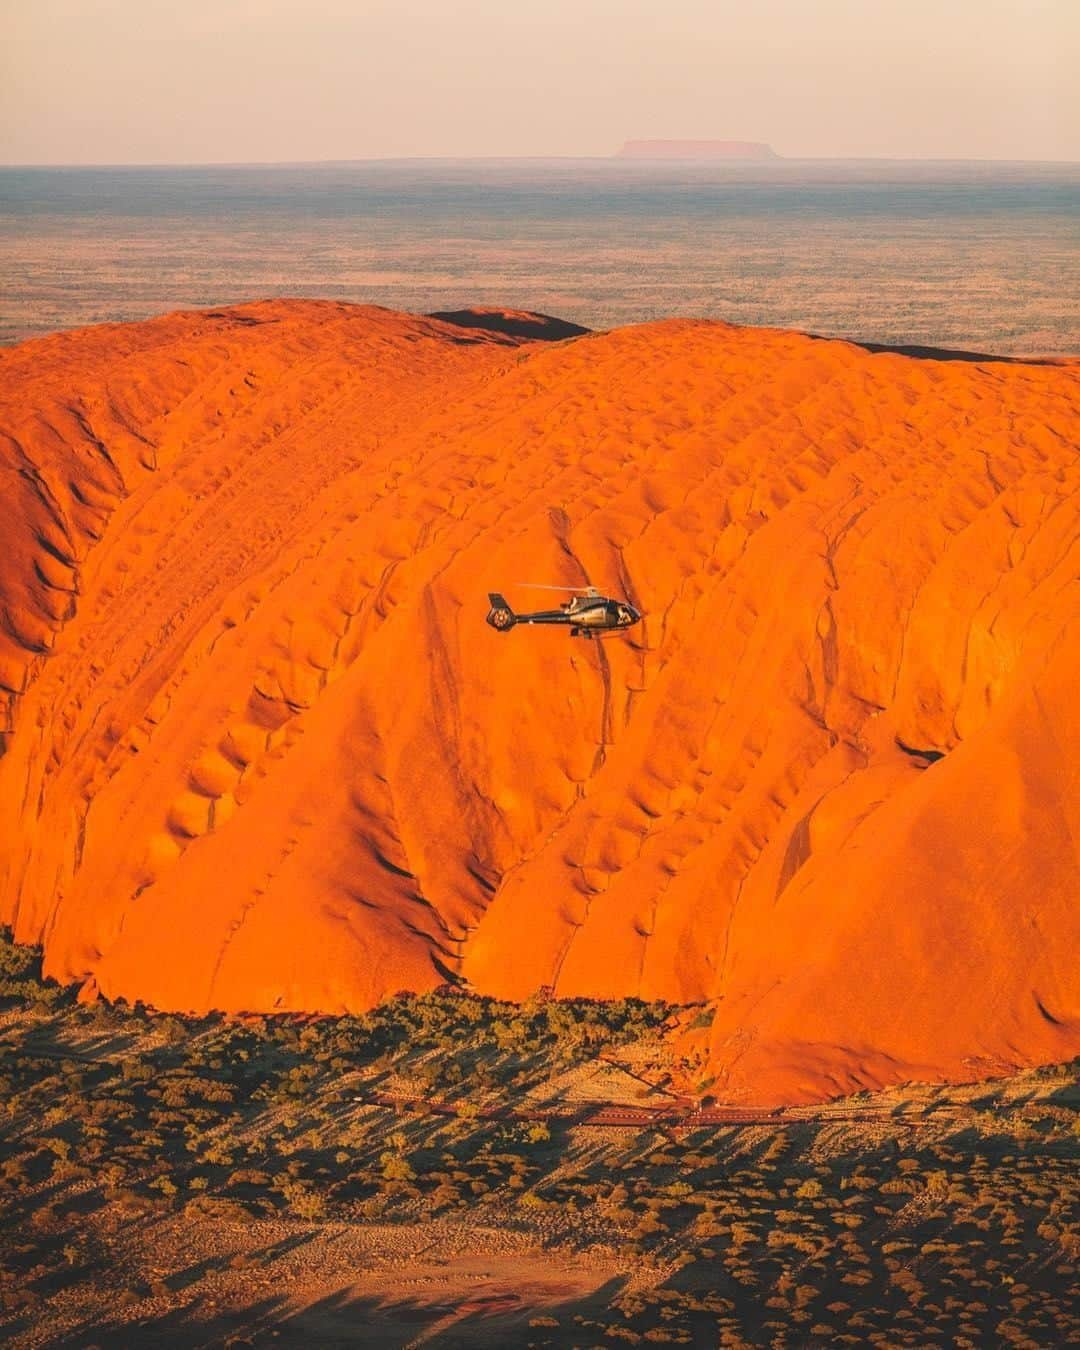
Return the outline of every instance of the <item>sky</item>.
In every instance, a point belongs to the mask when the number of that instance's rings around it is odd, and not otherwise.
[[[0,164],[200,163],[356,159],[426,156],[604,156],[631,138],[741,139],[768,142],[783,156],[1080,160],[1080,0],[167,0],[0,0]]]

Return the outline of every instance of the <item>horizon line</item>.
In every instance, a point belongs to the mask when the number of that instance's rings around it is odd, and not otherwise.
[[[569,162],[614,163],[622,165],[701,165],[755,168],[783,165],[820,164],[896,164],[961,165],[975,164],[1080,167],[1080,159],[1005,158],[981,156],[813,155],[787,156],[777,153],[758,159],[750,158],[637,156],[629,157],[616,152],[611,154],[391,155],[342,158],[300,159],[155,160],[107,161],[0,161],[0,171],[12,169],[146,169],[285,167],[326,166],[386,163],[474,163]]]

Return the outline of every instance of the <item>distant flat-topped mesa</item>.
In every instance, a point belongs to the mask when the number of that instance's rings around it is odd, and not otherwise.
[[[60,334],[0,351],[0,918],[44,949],[47,975],[165,1010],[342,1013],[455,979],[486,995],[664,999],[705,1004],[689,1045],[716,1097],[775,1105],[911,1079],[974,1078],[1080,1053],[1080,698],[1080,364],[913,357],[797,334],[678,319],[574,337],[541,315],[459,310],[451,321],[337,303],[277,300]],[[645,615],[631,631],[588,643],[537,627],[506,637],[484,624],[490,590],[527,602],[521,582],[605,588]]]
[[[731,160],[748,161],[775,160],[780,158],[767,143],[720,140],[628,140],[617,154],[618,158],[678,160]]]

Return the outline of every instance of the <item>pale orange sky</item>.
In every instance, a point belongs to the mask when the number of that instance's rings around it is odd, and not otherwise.
[[[0,0],[0,163],[160,163],[348,159],[406,156],[607,155],[628,138],[732,138],[769,141],[780,155],[1080,160],[1080,0],[169,0]]]

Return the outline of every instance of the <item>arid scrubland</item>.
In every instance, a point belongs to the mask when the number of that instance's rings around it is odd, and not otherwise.
[[[0,1336],[19,1346],[365,1344],[604,1346],[625,1344],[1059,1346],[1076,1340],[1078,1085],[1075,1064],[976,1087],[905,1087],[843,1105],[881,1113],[879,1123],[808,1120],[742,1128],[590,1128],[589,1111],[601,1102],[663,1103],[673,1062],[661,1032],[677,1009],[640,1003],[534,1002],[521,1007],[448,993],[396,999],[363,1016],[342,1018],[185,1018],[75,1001],[70,993],[39,980],[36,953],[4,943],[0,1042],[3,1269],[0,1278]],[[522,1118],[497,1118],[511,1104]]]

